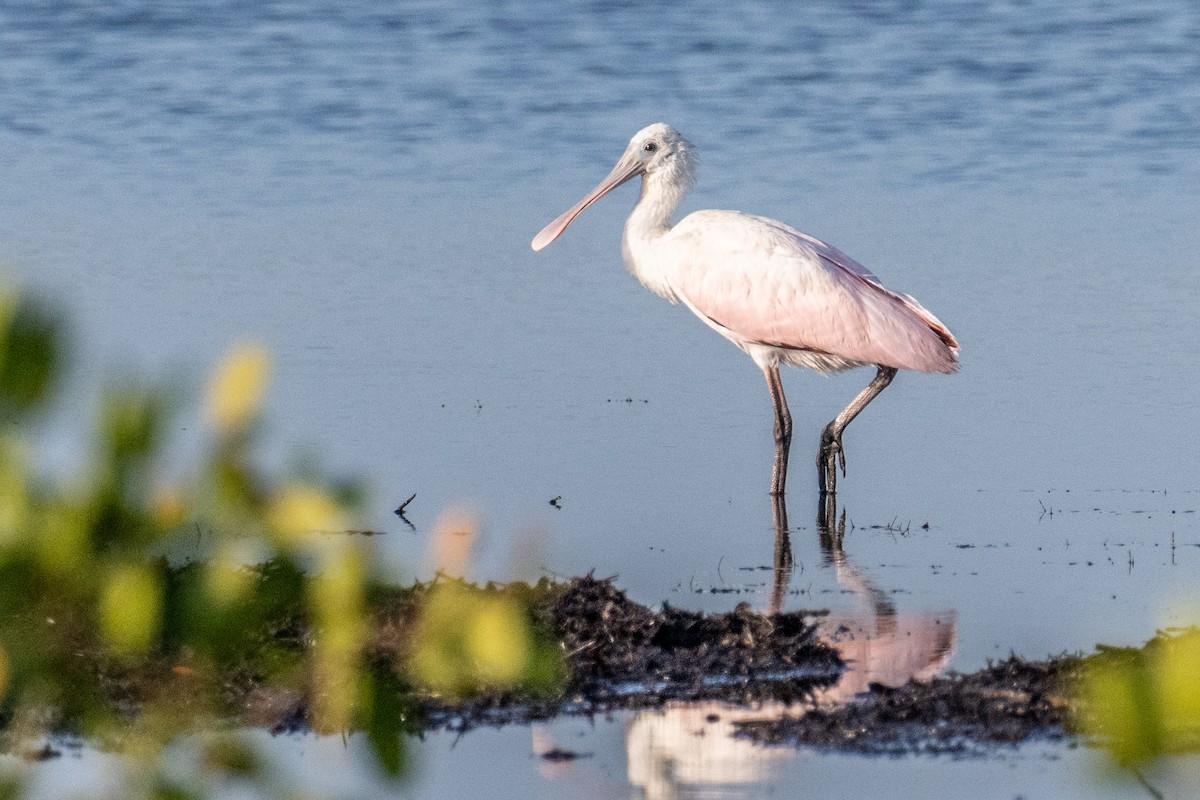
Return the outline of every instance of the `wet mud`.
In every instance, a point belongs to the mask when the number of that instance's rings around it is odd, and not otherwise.
[[[635,697],[637,702],[711,698],[748,702],[765,697],[757,684],[790,685],[807,688],[833,682],[844,667],[836,651],[817,640],[816,614],[804,611],[765,615],[754,611],[744,602],[728,613],[707,615],[666,606],[657,612],[630,600],[610,582],[587,578],[571,582],[550,609],[546,619],[566,652],[570,693],[594,701],[621,702],[624,698]]]
[[[654,609],[632,601],[610,581],[589,576],[562,583],[471,590],[522,593],[538,631],[562,653],[561,679],[552,689],[483,691],[462,698],[421,688],[402,674],[412,646],[412,633],[429,586],[393,590],[372,599],[374,613],[367,653],[369,670],[389,676],[393,705],[411,733],[527,723],[563,715],[600,715],[618,711],[672,707],[696,701],[715,701],[737,705],[751,712],[738,722],[737,735],[767,745],[809,747],[868,754],[941,753],[963,755],[1034,739],[1059,739],[1069,736],[1070,685],[1082,659],[1070,656],[1033,663],[1014,658],[969,675],[949,675],[889,688],[876,683],[834,703],[829,702],[851,666],[820,633],[825,611],[755,612],[746,603],[725,614],[703,614],[666,606]],[[250,652],[243,663],[228,672],[204,678],[215,682],[230,720],[279,733],[310,730],[312,696],[303,683],[280,686]],[[129,670],[98,661],[97,675],[113,705],[132,717],[144,698],[178,695],[177,710],[184,714],[197,673],[174,657]],[[262,634],[263,653],[286,648],[303,657],[313,642],[301,613],[281,619]]]
[[[1084,659],[1068,655],[1032,663],[1015,656],[971,674],[953,674],[891,687],[876,683],[844,702],[830,703],[823,700],[852,665],[843,662],[837,651],[818,636],[825,611],[760,614],[742,604],[728,614],[704,615],[666,607],[657,612],[630,600],[610,582],[588,578],[571,581],[545,613],[567,656],[568,688],[552,702],[507,704],[476,700],[454,706],[439,706],[426,717],[429,725],[464,730],[477,725],[518,723],[565,714],[595,714],[621,709],[643,709],[713,700],[763,710],[763,719],[737,722],[737,735],[764,745],[802,747],[869,755],[942,754],[971,757],[1032,740],[1057,741],[1071,738],[1071,686]]]
[[[744,604],[725,614],[702,614],[666,606],[656,611],[631,600],[610,581],[587,576],[560,585],[533,606],[537,623],[560,647],[566,679],[561,689],[549,697],[510,692],[483,694],[455,701],[416,694],[413,699],[427,728],[463,730],[478,726],[520,723],[567,714],[599,714],[619,710],[657,707],[672,701],[715,700],[744,704],[773,700],[804,702],[814,690],[837,682],[844,665],[836,650],[819,641],[817,621],[824,613],[801,611],[764,616]]]
[[[1064,656],[1034,663],[1013,657],[972,674],[952,674],[893,688],[873,683],[868,691],[837,707],[803,710],[774,719],[738,723],[738,734],[763,744],[813,747],[818,749],[872,755],[934,754],[983,755],[998,745],[1014,745],[1031,740],[1058,741],[1069,737],[1073,712],[1070,689],[1084,660],[1076,656]]]

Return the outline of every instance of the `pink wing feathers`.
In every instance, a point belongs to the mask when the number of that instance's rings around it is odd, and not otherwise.
[[[703,211],[687,216],[667,234],[678,260],[671,272],[671,289],[693,310],[736,343],[761,345],[835,356],[849,362],[878,364],[926,372],[954,372],[957,367],[957,342],[947,328],[913,298],[888,290],[870,271],[835,248],[774,220],[726,211]]]

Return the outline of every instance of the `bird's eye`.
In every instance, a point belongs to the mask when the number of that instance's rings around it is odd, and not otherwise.
[[[658,147],[658,143],[651,141],[645,144],[643,148],[645,152],[650,153],[657,151]]]

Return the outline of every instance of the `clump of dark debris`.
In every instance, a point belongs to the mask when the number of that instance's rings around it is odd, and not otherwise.
[[[797,702],[809,699],[814,689],[834,683],[841,676],[842,662],[835,650],[817,640],[815,614],[803,612],[763,615],[742,604],[730,613],[706,615],[665,606],[657,611],[632,601],[610,581],[587,576],[562,585],[533,609],[539,625],[561,644],[567,682],[553,698],[507,693],[488,693],[451,702],[424,697],[416,702],[427,727],[463,730],[481,725],[520,723],[567,713],[600,713],[621,709],[656,707],[673,700],[718,699],[734,703],[749,703],[768,699]]]
[[[762,699],[802,699],[815,686],[832,684],[841,673],[842,662],[835,650],[817,640],[814,615],[802,611],[764,616],[743,603],[730,613],[706,615],[665,606],[658,612],[631,601],[609,581],[588,577],[571,581],[548,611],[549,625],[562,644],[570,675],[566,694],[611,703],[627,698],[638,705],[674,699],[718,698],[743,702]]]
[[[996,744],[1016,744],[1033,739],[1061,740],[1070,734],[1071,704],[1069,690],[1083,661],[1079,656],[1064,656],[1036,663],[1013,657],[972,674],[950,674],[925,683],[911,682],[897,689],[874,684],[868,692],[847,704],[829,709],[813,709],[800,716],[740,723],[739,734],[765,744],[783,744],[874,755],[894,755],[923,753],[965,756],[987,753]]]

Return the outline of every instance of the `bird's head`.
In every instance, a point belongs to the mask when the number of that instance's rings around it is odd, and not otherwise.
[[[673,179],[685,179],[689,187],[692,180],[694,155],[694,148],[680,133],[665,123],[655,123],[639,131],[631,140],[619,163],[640,164],[640,174],[652,175],[668,172]]]
[[[654,123],[635,134],[610,174],[580,201],[549,224],[533,239],[532,248],[536,251],[543,249],[560,235],[579,213],[613,189],[637,176],[646,176],[648,180],[662,181],[681,199],[694,183],[694,148],[680,133],[665,123]]]

